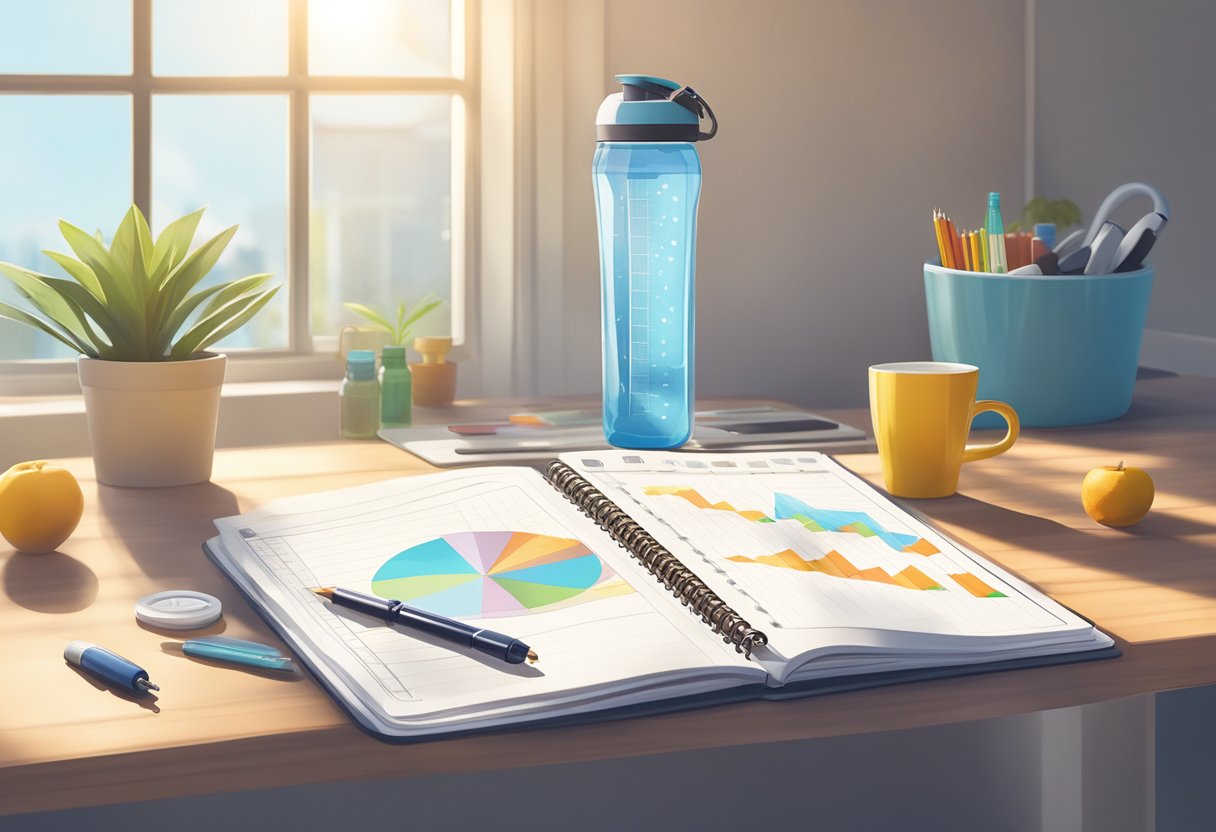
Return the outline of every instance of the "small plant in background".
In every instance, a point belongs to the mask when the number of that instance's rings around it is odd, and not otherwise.
[[[0,261],[0,271],[44,318],[0,301],[0,317],[35,327],[86,356],[112,361],[150,362],[187,360],[241,327],[268,303],[280,286],[262,289],[271,274],[256,274],[191,292],[209,273],[236,232],[236,225],[189,251],[204,208],[171,222],[154,241],[143,213],[133,204],[120,224],[109,249],[104,246],[100,232],[92,236],[64,220],[59,223],[60,231],[77,258],[53,251],[43,251],[72,277],[69,281]]]
[[[411,307],[403,301],[398,304],[395,317],[395,325],[390,319],[391,313],[383,313],[372,307],[358,303],[343,303],[344,307],[366,318],[374,330],[386,332],[390,335],[392,344],[408,347],[413,333],[411,329],[426,316],[442,305],[443,300],[435,297],[433,293],[429,293]]]
[[[1019,219],[1006,225],[1006,231],[1032,230],[1035,223],[1054,223],[1059,232],[1081,222],[1082,216],[1079,207],[1070,200],[1064,198],[1052,200],[1037,195],[1026,204]]]

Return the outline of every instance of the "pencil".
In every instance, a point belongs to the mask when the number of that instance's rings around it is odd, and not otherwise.
[[[964,268],[964,261],[960,236],[957,228],[952,221],[947,220],[950,233],[950,238],[953,256],[955,263],[955,268],[960,270]]]
[[[971,253],[972,271],[983,271],[982,255],[980,249],[979,234],[976,230],[969,233],[969,240]]]
[[[979,239],[981,262],[981,271],[988,272],[990,264],[988,242],[988,234],[979,228],[976,233]]]
[[[939,212],[939,221],[941,229],[944,258],[944,265],[949,268],[957,268],[950,239],[949,230],[949,222],[943,213]]]
[[[942,227],[938,210],[935,208],[933,211],[933,222],[936,239],[939,251],[940,264],[944,267],[948,267],[948,262],[945,250],[945,242]]]

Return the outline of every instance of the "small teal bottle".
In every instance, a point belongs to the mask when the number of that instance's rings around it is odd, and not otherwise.
[[[1000,206],[1000,194],[996,192],[990,192],[988,198],[988,206],[985,224],[985,230],[987,234],[989,243],[989,269],[990,273],[1003,274],[1007,272],[1007,261],[1003,221]]]
[[[382,348],[380,375],[380,423],[382,427],[402,427],[411,425],[412,381],[412,374],[406,362],[406,352],[404,347],[390,345]]]
[[[606,440],[614,446],[635,449],[666,449],[680,447],[692,436],[694,404],[695,262],[696,224],[701,182],[701,165],[695,142],[711,139],[718,129],[716,119],[706,103],[690,88],[662,78],[640,75],[617,75],[623,91],[607,96],[597,114],[597,147],[593,167],[601,257],[603,375],[603,424]],[[701,116],[711,119],[710,132],[699,132]]]
[[[376,438],[380,420],[379,384],[376,377],[375,354],[370,350],[352,350],[348,353],[345,377],[339,389],[340,409],[340,432],[342,437],[349,439],[369,439]]]

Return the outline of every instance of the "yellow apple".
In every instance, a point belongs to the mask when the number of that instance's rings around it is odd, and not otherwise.
[[[27,553],[44,553],[54,551],[73,533],[82,515],[84,503],[82,492],[75,478],[69,471],[44,461],[33,461],[15,464],[0,476],[0,534],[17,550]]]
[[[1125,467],[1121,461],[1118,466],[1104,466],[1091,470],[1086,476],[1082,484],[1082,504],[1088,515],[1097,522],[1114,527],[1130,526],[1140,521],[1148,512],[1153,502],[1155,494],[1154,484],[1150,476],[1141,469],[1134,467]]]

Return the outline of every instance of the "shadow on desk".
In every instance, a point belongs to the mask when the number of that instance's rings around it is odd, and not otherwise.
[[[219,598],[223,606],[223,617],[206,632],[221,633],[235,620],[253,632],[265,632],[266,627],[234,586],[207,559],[202,548],[204,542],[217,534],[213,520],[240,513],[236,494],[210,482],[190,486],[154,489],[130,489],[97,485],[97,493],[102,533],[120,541],[138,569],[157,584],[159,589],[181,588],[204,592]]]
[[[1216,598],[1216,570],[1196,569],[1196,564],[1207,564],[1211,559],[1211,543],[1199,538],[1216,530],[1211,524],[1170,514],[1151,515],[1136,526],[1124,529],[1098,528],[1091,530],[1073,529],[1054,520],[1004,507],[957,493],[925,507],[934,518],[950,525],[969,545],[984,548],[975,538],[982,536],[999,539],[1024,552],[1034,552],[1067,561],[1090,570],[1100,571],[1114,580],[1126,579],[1128,592],[1161,587],[1189,595]],[[1077,609],[1080,614],[1105,621],[1104,628],[1114,635],[1120,635],[1110,616],[1097,614],[1095,610]],[[1096,576],[1079,574],[1077,581],[1094,581]],[[1150,538],[1159,544],[1150,550],[1145,548]],[[1001,563],[1001,552],[992,552],[993,559]]]
[[[158,697],[153,693],[141,694],[136,694],[120,690],[100,681],[88,672],[79,667],[69,666],[71,670],[101,694],[109,695],[132,704],[156,714],[162,711],[158,704]]]
[[[99,585],[98,578],[91,568],[81,561],[63,552],[33,555],[12,551],[3,566],[3,587],[5,595],[15,604],[36,612],[58,614],[77,612],[90,606],[97,597]]]
[[[183,568],[182,563],[192,563],[203,557],[202,542],[216,534],[214,519],[239,513],[237,497],[231,492],[212,482],[169,488],[137,489],[97,485],[97,492],[104,533],[119,539],[144,574],[153,579],[179,578],[196,570]]]

